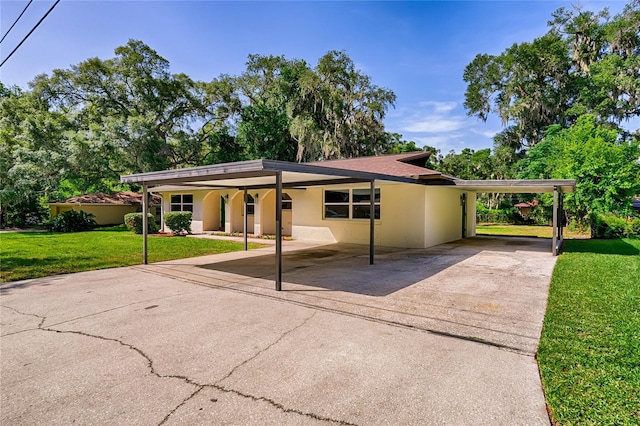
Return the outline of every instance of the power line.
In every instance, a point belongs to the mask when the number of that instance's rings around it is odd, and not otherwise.
[[[57,0],[52,6],[45,14],[36,24],[29,32],[20,42],[6,58],[0,63],[0,67],[2,67],[7,61],[18,49],[27,39],[35,30],[49,14],[57,5],[60,1],[61,0]]]
[[[30,0],[11,26],[4,35],[0,41],[1,44],[2,42],[13,28],[21,18],[27,9],[29,7],[33,0]]]

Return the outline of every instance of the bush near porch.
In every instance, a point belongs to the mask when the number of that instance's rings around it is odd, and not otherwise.
[[[191,234],[191,230],[192,212],[168,212],[164,214],[164,221],[165,225],[171,229],[174,234]]]
[[[124,216],[124,223],[127,228],[132,231],[136,234],[143,234],[143,213],[129,213]],[[148,212],[147,216],[148,220],[147,228],[149,234],[153,234],[158,232],[160,228],[158,224],[156,223],[154,215]]]

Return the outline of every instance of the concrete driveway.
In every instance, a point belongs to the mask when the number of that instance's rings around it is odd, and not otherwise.
[[[462,424],[549,425],[535,355],[544,313],[549,282],[555,259],[549,252],[549,241],[523,238],[475,238],[421,250],[377,248],[376,265],[368,266],[368,247],[342,244],[317,246],[285,241],[283,292],[273,291],[274,247],[143,266],[104,270],[3,284],[1,288],[1,329],[0,424],[344,424]]]

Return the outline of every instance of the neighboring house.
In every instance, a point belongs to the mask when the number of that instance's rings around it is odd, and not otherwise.
[[[124,214],[135,212],[140,212],[142,208],[142,194],[128,191],[111,194],[100,193],[88,194],[69,198],[63,202],[49,203],[50,211],[50,217],[53,218],[62,212],[71,210],[82,211],[93,214],[98,225],[115,225],[124,223]],[[156,215],[157,221],[161,220],[158,216],[160,211],[161,197],[154,195],[150,202],[151,208],[150,212]]]
[[[223,230],[227,232],[244,232],[245,188],[246,188],[247,232],[255,235],[276,234],[274,176],[280,172],[282,179],[282,234],[301,240],[370,244],[371,182],[374,182],[374,231],[375,245],[414,248],[423,248],[475,235],[475,201],[477,192],[534,193],[573,190],[576,181],[464,181],[423,167],[430,153],[420,152],[299,164],[269,160],[256,160],[126,176],[121,179],[126,182],[150,185],[148,190],[162,194],[162,211],[193,211],[192,228],[193,233]]]
[[[519,203],[514,205],[519,211],[520,214],[524,219],[528,219],[529,216],[532,208],[537,206],[539,202],[537,201],[539,200],[535,200],[531,201],[528,201]]]

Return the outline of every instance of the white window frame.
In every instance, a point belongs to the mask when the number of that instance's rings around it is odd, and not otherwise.
[[[170,203],[169,209],[171,212],[178,211],[182,212],[186,211],[189,212],[193,212],[194,200],[193,194],[188,193],[180,194],[171,194],[170,199]],[[191,196],[191,202],[185,202],[184,199],[185,196]],[[174,202],[174,197],[180,197],[180,202]],[[184,207],[189,206],[192,208],[189,210],[185,210]],[[178,209],[174,209],[174,205],[178,207]]]

